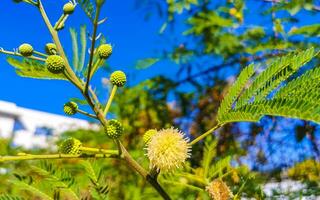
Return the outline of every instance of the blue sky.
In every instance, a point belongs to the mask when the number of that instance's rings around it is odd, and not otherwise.
[[[107,17],[108,19],[106,23],[100,27],[99,31],[104,33],[107,37],[108,41],[114,46],[114,52],[109,61],[114,70],[119,69],[123,70],[129,73],[129,84],[134,84],[141,80],[151,77],[158,73],[167,74],[173,73],[162,68],[157,64],[148,70],[138,72],[133,69],[135,62],[140,59],[155,56],[157,48],[163,44],[158,34],[159,29],[163,22],[154,18],[147,21],[143,18],[145,13],[136,9],[132,0],[108,0],[103,8],[102,17]],[[0,83],[1,87],[0,100],[15,102],[20,106],[51,112],[63,115],[62,106],[69,98],[79,96],[79,93],[72,85],[65,81],[52,81],[23,78],[16,75],[13,68],[7,64],[5,55],[0,55]],[[2,23],[2,27],[0,33],[0,47],[9,50],[16,48],[22,43],[26,42],[32,44],[36,50],[43,51],[43,47],[47,42],[51,42],[51,38],[37,9],[25,3],[16,4],[9,0],[3,0],[0,6],[0,18]],[[70,35],[68,28],[73,27],[77,28],[84,23],[89,24],[89,23],[80,7],[77,7],[75,13],[69,18],[65,29],[60,32],[60,37],[67,53],[71,53]],[[53,24],[60,17],[62,6],[66,1],[58,0],[60,1],[46,0],[44,5]],[[100,84],[99,76],[94,83]],[[99,75],[109,76],[110,75],[101,73]]]

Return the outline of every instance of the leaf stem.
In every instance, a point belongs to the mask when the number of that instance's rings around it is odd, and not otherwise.
[[[5,162],[11,161],[28,160],[34,160],[53,159],[62,159],[81,158],[111,158],[118,157],[113,154],[79,154],[75,155],[65,154],[53,154],[41,155],[37,155],[25,154],[27,155],[18,156],[0,156],[0,163]]]
[[[115,85],[114,85],[110,94],[108,101],[106,105],[103,113],[104,117],[106,117],[109,110],[114,97],[116,93],[118,87]]]
[[[16,52],[8,51],[5,50],[0,48],[0,53],[6,54],[9,55],[19,56],[20,57],[27,58],[39,61],[45,62],[46,60],[43,58],[38,57],[34,56],[30,56],[26,57],[22,56],[21,54]]]
[[[119,151],[117,150],[101,149],[102,148],[97,149],[99,148],[82,147],[79,149],[86,152],[95,153],[107,154],[114,155],[118,155],[119,153]]]
[[[202,134],[196,138],[192,141],[191,140],[190,145],[194,145],[195,144],[210,134],[216,130],[224,125],[225,124],[218,124],[206,132]]]
[[[99,119],[94,115],[79,109],[77,109],[77,112],[92,118],[97,119]]]
[[[91,73],[92,67],[93,62],[94,54],[96,39],[98,24],[99,17],[101,9],[101,7],[99,6],[97,6],[94,20],[93,25],[93,30],[92,41],[90,51],[90,55],[88,67],[88,71],[87,78],[84,90],[84,93],[87,94],[89,86]]]
[[[45,57],[46,59],[48,56],[48,55],[37,51],[33,51],[33,53],[38,55],[41,56]]]

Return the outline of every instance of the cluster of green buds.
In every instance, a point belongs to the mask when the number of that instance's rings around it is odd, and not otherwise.
[[[57,52],[57,48],[55,44],[53,43],[47,43],[45,46],[45,52],[49,55],[55,55]]]
[[[63,72],[65,68],[65,61],[61,56],[57,55],[49,55],[46,60],[45,63],[47,68],[51,73],[58,74]]]
[[[112,46],[109,44],[103,44],[99,46],[97,51],[98,53],[98,55],[100,59],[104,59],[104,60],[109,58],[111,56],[112,52]]]
[[[125,85],[126,81],[126,74],[122,71],[118,70],[118,71],[113,72],[110,77],[110,82],[114,85],[118,87],[123,87]]]
[[[65,102],[63,109],[65,114],[69,115],[73,115],[77,113],[78,109],[78,107],[77,103],[71,101],[66,103]]]
[[[22,56],[27,57],[31,56],[32,55],[34,50],[33,51],[33,47],[29,44],[26,43],[22,44],[21,44],[18,49],[19,52]]]
[[[81,152],[82,143],[78,140],[74,138],[68,138],[61,143],[59,147],[59,152],[63,154],[69,154],[73,155],[80,154]]]
[[[149,143],[153,135],[154,135],[158,132],[157,131],[156,129],[150,129],[144,133],[143,138],[144,143],[147,144]]]
[[[64,3],[63,10],[64,14],[69,15],[73,13],[75,8],[75,5],[73,3],[69,2],[65,4]]]
[[[118,120],[112,119],[110,120],[108,120],[107,125],[105,129],[105,134],[106,132],[107,136],[113,139],[118,139],[123,134],[124,130],[123,126],[122,125]]]

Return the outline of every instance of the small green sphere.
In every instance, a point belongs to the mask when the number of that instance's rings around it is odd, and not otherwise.
[[[64,59],[60,56],[56,55],[50,55],[46,60],[45,65],[46,63],[47,68],[50,72],[55,74],[62,73],[65,68],[65,63]]]
[[[123,134],[124,130],[124,129],[121,123],[117,120],[112,119],[107,122],[107,126],[105,130],[105,131],[107,135],[108,136],[113,139],[117,139]]]
[[[112,53],[112,46],[109,44],[102,44],[98,49],[98,54],[101,59],[106,59],[110,57]]]
[[[149,130],[145,132],[143,136],[143,140],[145,144],[148,144],[151,139],[151,137],[157,133],[157,130],[155,129],[149,129]]]
[[[66,3],[63,7],[64,14],[68,14],[69,15],[73,13],[75,8],[74,4],[70,2],[68,3]]]
[[[25,43],[21,45],[20,45],[18,49],[20,54],[25,57],[31,56],[33,53],[33,47],[29,44]]]
[[[63,154],[70,154],[74,155],[82,153],[81,152],[82,143],[78,140],[74,138],[69,138],[65,140],[64,140],[59,147],[59,152]]]
[[[65,114],[69,115],[73,115],[77,113],[78,107],[77,103],[71,101],[66,103],[65,102],[63,109]]]
[[[118,71],[120,70],[113,72],[110,77],[110,80],[112,84],[119,87],[123,87],[125,85],[126,81],[126,74],[122,71]]]
[[[57,53],[57,49],[55,44],[53,43],[47,43],[45,47],[45,52],[49,55],[55,55]]]

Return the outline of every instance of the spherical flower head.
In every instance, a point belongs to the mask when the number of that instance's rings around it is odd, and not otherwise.
[[[75,8],[74,4],[70,2],[65,4],[64,4],[63,8],[64,14],[68,14],[69,15],[73,13]]]
[[[69,102],[65,103],[63,109],[65,114],[69,115],[73,115],[77,113],[78,107],[77,103],[70,101],[72,102]]]
[[[21,45],[20,45],[18,49],[20,54],[25,57],[31,56],[33,53],[33,47],[29,44],[25,43]]]
[[[226,183],[221,180],[213,180],[206,188],[206,190],[209,194],[212,200],[229,200],[233,195],[229,188],[226,184]]]
[[[65,63],[64,59],[60,56],[56,55],[50,55],[46,60],[45,65],[46,63],[47,68],[50,72],[55,74],[62,73],[65,67]]]
[[[109,44],[103,44],[99,46],[98,49],[98,54],[101,59],[106,59],[110,57],[112,53],[112,46]]]
[[[168,129],[162,129],[152,136],[147,146],[147,155],[150,161],[151,166],[159,171],[166,173],[171,172],[178,168],[182,166],[186,160],[186,159],[190,157],[191,146],[190,145],[182,132],[177,129],[170,128]]]
[[[47,43],[45,47],[45,50],[48,55],[55,55],[57,51],[56,45],[53,43]]]
[[[107,122],[107,127],[106,125],[105,131],[107,135],[108,136],[113,139],[117,139],[123,134],[124,130],[124,129],[121,123],[117,120],[112,119]]]
[[[70,154],[74,155],[82,153],[81,152],[82,143],[78,140],[74,138],[69,138],[65,140],[60,144],[59,149],[60,153],[65,154]]]
[[[151,129],[147,131],[146,131],[143,136],[143,140],[145,144],[148,144],[150,141],[152,136],[156,134],[157,132],[157,130],[155,129]]]
[[[122,71],[118,70],[118,71],[113,72],[110,77],[110,82],[114,85],[119,87],[123,87],[125,85],[126,81],[126,74]]]

